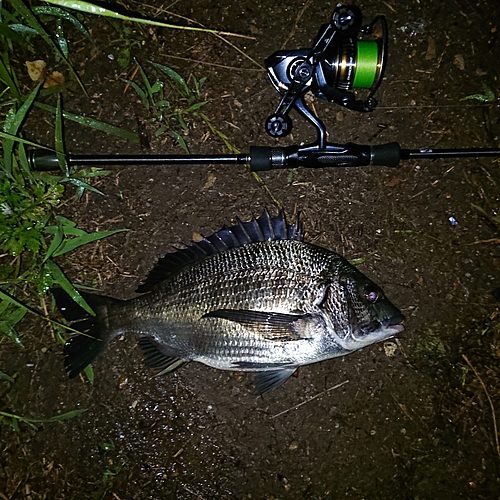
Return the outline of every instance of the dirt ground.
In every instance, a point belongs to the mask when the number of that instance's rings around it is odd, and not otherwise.
[[[46,418],[78,408],[87,412],[69,421],[39,424],[35,430],[21,423],[21,433],[1,426],[0,489],[2,499],[328,499],[491,499],[500,497],[500,460],[497,431],[500,402],[500,305],[491,292],[500,287],[499,220],[500,190],[497,158],[405,161],[398,168],[370,167],[335,169],[263,172],[259,184],[245,166],[121,167],[95,184],[106,196],[91,193],[66,208],[67,214],[86,230],[131,229],[57,261],[75,283],[94,286],[111,296],[129,299],[159,257],[192,237],[193,232],[209,233],[236,219],[259,215],[266,206],[276,214],[278,201],[290,218],[301,211],[307,233],[306,240],[329,248],[351,259],[375,254],[358,267],[377,282],[406,316],[405,330],[398,338],[340,358],[305,367],[277,391],[256,398],[251,378],[193,363],[169,376],[153,379],[133,338],[117,341],[94,363],[95,383],[66,378],[61,348],[44,322],[27,321],[22,334],[25,350],[3,343],[0,353],[0,370],[16,376],[14,385],[0,380],[0,409],[27,417]],[[368,2],[358,2],[367,22],[379,13],[387,16],[390,33],[389,65],[377,97],[380,106],[371,114],[359,114],[315,98],[312,104],[329,129],[331,143],[381,144],[397,140],[405,148],[498,147],[500,131],[499,99],[489,103],[461,98],[490,89],[500,95],[498,73],[500,4],[483,1]],[[215,35],[127,25],[133,31],[124,33],[102,18],[84,18],[95,40],[95,46],[75,32],[71,41],[75,65],[91,97],[87,98],[76,86],[64,94],[64,109],[149,135],[150,146],[130,143],[66,122],[67,151],[73,153],[183,153],[167,133],[155,138],[154,126],[131,88],[124,94],[126,71],[119,68],[116,55],[126,44],[147,69],[148,60],[171,66],[184,76],[208,77],[204,89],[210,102],[202,110],[243,154],[253,145],[288,145],[315,140],[314,130],[295,114],[293,135],[276,142],[264,133],[264,120],[277,106],[278,95],[262,69]],[[321,24],[327,22],[335,5],[322,0],[284,2],[183,0],[168,10],[217,29],[248,35],[251,39],[225,37],[259,64],[277,49],[310,47]],[[184,137],[192,153],[211,154],[225,152],[223,143],[198,120]],[[40,114],[41,120],[28,122],[26,131],[33,139],[52,145],[52,118]],[[127,7],[172,23],[179,18],[155,9],[163,2],[122,2]]]

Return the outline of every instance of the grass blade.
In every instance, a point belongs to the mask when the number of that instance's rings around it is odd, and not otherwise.
[[[2,371],[0,369],[0,379],[2,379],[8,381],[10,383],[14,383],[15,381],[15,379],[11,377]]]
[[[64,230],[62,225],[58,223],[58,226],[55,226],[55,230],[54,237],[47,251],[43,262],[46,262],[50,258],[51,258],[56,251],[61,245],[63,243],[64,235]],[[45,228],[45,232],[47,232],[48,228]]]
[[[191,89],[187,86],[185,79],[181,75],[171,68],[152,61],[149,61],[153,66],[163,73],[173,81],[178,87],[182,94],[186,97],[191,97],[192,93]]]
[[[209,101],[202,101],[204,102],[199,102],[194,104],[185,110],[183,112],[187,114],[192,113],[196,111],[202,107],[209,103]]]
[[[56,23],[56,39],[59,46],[62,52],[66,58],[69,58],[69,50],[68,41],[64,33],[64,28],[63,23],[61,18],[57,18]]]
[[[49,259],[44,265],[50,273],[55,283],[61,287],[76,303],[86,311],[93,316],[95,316],[94,312],[76,289],[66,277],[62,271],[59,266]]]
[[[51,15],[65,20],[71,23],[76,28],[85,36],[91,40],[91,35],[82,23],[74,16],[66,10],[57,7],[43,6],[33,7],[33,12],[38,15],[41,14]]]
[[[176,139],[177,142],[185,152],[189,154],[189,150],[185,141],[182,135],[175,131],[171,131],[172,136]]]
[[[11,340],[19,347],[24,347],[14,327],[18,324],[28,311],[26,306],[9,295],[0,290],[0,298],[2,301],[0,304],[0,312],[2,319],[0,322],[0,332],[7,336]],[[14,306],[13,310],[8,306]]]
[[[51,254],[55,257],[60,256],[88,243],[94,242],[112,235],[122,232],[128,231],[128,229],[120,229],[116,230],[102,231],[91,233],[87,233],[84,235],[67,240],[62,241],[58,248]]]
[[[85,1],[71,0],[46,0],[49,4],[57,5],[65,8],[77,10],[84,13],[97,15],[134,22],[147,25],[156,26],[173,29],[202,32],[220,35],[221,34],[228,36],[237,36],[247,38],[249,37],[233,33],[224,32],[212,29],[188,26],[183,26],[131,16],[124,15],[112,10]]]
[[[21,94],[20,93],[15,76],[3,59],[0,59],[0,79],[10,90],[14,98],[19,98]]]
[[[84,370],[84,372],[90,384],[93,385],[95,380],[94,371],[92,366],[90,363]]]
[[[30,94],[26,100],[22,105],[17,112],[14,112],[12,107],[7,116],[4,125],[4,133],[11,135],[16,136],[28,112],[31,107],[40,88],[40,83]],[[5,173],[10,177],[12,174],[12,156],[14,145],[14,141],[4,136],[3,146],[4,154],[4,160],[3,164]]]
[[[0,416],[15,419],[22,422],[30,424],[37,423],[49,423],[66,420],[73,418],[88,410],[86,409],[79,409],[77,410],[73,410],[69,412],[44,419],[29,418],[1,411],[0,412]]]
[[[84,117],[63,110],[62,115],[64,118],[109,134],[114,135],[123,139],[138,143],[139,141],[138,133],[131,132],[121,128],[110,125],[92,118]],[[35,102],[35,106],[55,114],[56,112],[56,108],[46,104]]]
[[[14,142],[18,142],[18,143],[38,148],[46,149],[52,151],[54,150],[51,148],[46,147],[25,139],[18,137],[14,135],[10,134],[0,131],[0,138],[11,140]]]
[[[66,159],[66,156],[64,150],[63,125],[62,117],[61,98],[60,93],[58,96],[56,112],[55,135],[55,146],[57,159],[60,167],[64,174],[69,178],[70,172],[69,165]]]

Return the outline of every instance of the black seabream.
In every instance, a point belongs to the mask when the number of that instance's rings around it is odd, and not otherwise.
[[[127,333],[137,334],[148,365],[167,373],[190,361],[197,361],[218,369],[255,372],[256,392],[261,394],[278,387],[290,377],[299,366],[345,355],[371,344],[384,340],[403,331],[404,316],[385,296],[382,290],[341,256],[327,249],[304,242],[300,221],[288,225],[283,214],[272,217],[265,211],[258,219],[237,223],[163,257],[136,291],[143,295],[125,301],[87,293],[81,293],[97,315],[91,317],[60,289],[53,290],[57,305],[67,320],[82,333],[69,339],[65,346],[65,364],[70,377],[74,377],[96,358],[116,336]]]

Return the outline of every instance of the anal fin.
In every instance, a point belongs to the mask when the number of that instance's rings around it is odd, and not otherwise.
[[[160,370],[161,371],[154,376],[160,376],[174,371],[184,364],[190,361],[177,355],[163,352],[166,351],[153,339],[149,337],[141,337],[139,340],[139,345],[143,352],[145,359],[146,366]]]
[[[281,369],[258,372],[255,376],[254,382],[255,386],[255,390],[256,394],[261,395],[267,392],[275,390],[290,378],[296,370],[296,366],[291,368],[285,368]]]

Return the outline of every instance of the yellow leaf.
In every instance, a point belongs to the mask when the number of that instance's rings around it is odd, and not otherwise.
[[[34,61],[25,61],[26,66],[28,71],[28,73],[31,79],[36,82],[42,79],[43,74],[46,64],[43,60],[36,60]]]
[[[57,71],[53,71],[50,75],[45,78],[43,85],[44,88],[47,88],[57,86],[62,84],[65,82],[65,78],[63,74]]]

